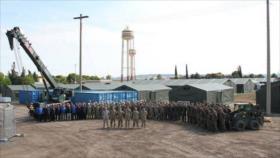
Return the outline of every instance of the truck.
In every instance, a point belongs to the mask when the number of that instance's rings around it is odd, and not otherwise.
[[[246,129],[256,130],[260,129],[261,125],[262,127],[264,123],[264,116],[258,105],[254,105],[250,103],[237,103],[235,104],[234,105],[234,111],[230,113],[231,117],[230,116],[231,122],[231,126],[234,130],[241,131],[245,130]]]
[[[21,31],[19,27],[15,27],[12,29],[7,31],[6,34],[8,38],[10,49],[13,50],[15,46],[14,45],[14,40],[18,41],[20,45],[32,61],[41,75],[43,79],[44,86],[46,90],[46,93],[47,97],[46,101],[50,103],[55,103],[64,102],[71,99],[73,92],[72,90],[60,87],[58,83],[56,82],[51,74],[39,56],[35,51],[32,46],[32,45],[27,39]],[[50,89],[54,90],[52,91],[54,92],[50,93]]]

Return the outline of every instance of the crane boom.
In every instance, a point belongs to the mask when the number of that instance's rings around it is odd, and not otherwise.
[[[14,48],[14,44],[13,39],[17,39],[21,46],[34,63],[38,70],[48,82],[49,83],[51,88],[56,89],[54,88],[58,88],[58,84],[57,84],[52,76],[45,65],[44,65],[42,61],[38,55],[32,47],[30,42],[27,39],[22,33],[19,28],[20,27],[15,27],[11,30],[8,30],[6,34],[8,38],[11,50],[15,49]]]

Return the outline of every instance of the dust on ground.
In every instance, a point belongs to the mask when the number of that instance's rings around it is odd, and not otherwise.
[[[92,158],[105,157],[103,158],[119,157],[123,158],[130,157],[137,157],[141,158],[146,157],[175,157],[208,158],[225,157],[229,158],[234,157],[246,157],[250,158],[265,157],[279,157],[280,153],[280,117],[272,117],[273,123],[268,123],[259,131],[232,132],[218,133],[210,133],[194,126],[187,125],[177,122],[166,122],[148,121],[146,129],[131,129],[127,130],[123,129],[101,129],[102,121],[98,120],[72,121],[39,123],[32,120],[28,120],[27,111],[25,107],[21,106],[17,106],[17,133],[25,133],[25,137],[12,138],[10,142],[4,144],[0,144],[0,157],[3,158]]]
[[[248,93],[234,94],[234,102],[237,103],[239,102],[244,103],[250,103],[248,102],[255,104],[256,102],[256,93],[254,92],[250,93]]]

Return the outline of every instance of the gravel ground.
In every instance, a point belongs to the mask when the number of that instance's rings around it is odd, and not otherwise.
[[[27,111],[25,107],[17,106],[17,132],[26,134],[24,137],[20,137],[12,138],[10,142],[0,144],[0,158],[50,158],[54,157],[61,158],[92,158],[105,157],[103,158],[119,157],[123,158],[130,157],[188,157],[195,158],[240,157],[254,158],[261,157],[279,157],[280,153],[280,117],[272,117],[272,123],[266,123],[264,127],[258,131],[233,132],[217,133],[210,133],[193,126],[186,125],[176,122],[164,122],[148,121],[146,129],[101,129],[102,122],[98,120],[74,121],[57,122],[39,123],[32,120],[28,120]]]

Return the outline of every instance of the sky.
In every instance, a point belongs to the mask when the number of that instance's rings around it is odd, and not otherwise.
[[[8,41],[5,34],[8,29],[19,26],[51,73],[54,75],[78,72],[79,58],[79,21],[72,18],[81,14],[90,16],[83,21],[83,74],[103,76],[109,74],[115,77],[120,76],[121,66],[121,31],[127,26],[134,31],[136,55],[136,74],[173,74],[175,65],[177,65],[179,74],[185,74],[185,65],[188,64],[189,73],[197,73],[204,74],[214,72],[221,72],[228,75],[241,64],[243,73],[266,73],[266,5],[265,0],[203,0],[195,1],[191,0],[179,1],[74,1],[67,0],[61,1],[45,1],[25,0],[21,1],[11,0],[0,0],[0,47],[0,71],[7,73],[11,68],[12,63],[16,60],[14,52],[9,49]],[[271,36],[271,72],[280,72],[280,0],[270,0]],[[37,70],[22,48],[19,52],[24,69]]]

